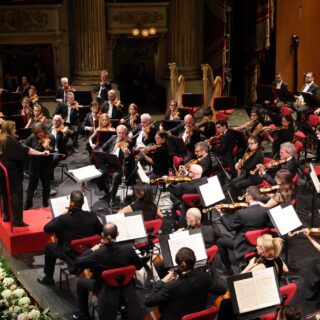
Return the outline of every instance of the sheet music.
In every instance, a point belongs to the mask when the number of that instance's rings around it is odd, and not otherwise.
[[[186,247],[192,249],[194,252],[196,257],[196,261],[200,261],[205,260],[207,259],[207,255],[205,249],[203,238],[201,232],[194,234],[190,235],[188,231],[184,232],[179,232],[175,234],[170,235],[170,239],[168,241],[169,246],[172,259],[174,267],[175,266],[177,266],[175,259],[176,254],[181,248]]]
[[[102,174],[99,170],[98,171],[94,165],[90,165],[88,166],[87,166],[73,170],[69,170],[68,172],[72,175],[77,182],[84,182],[89,181],[93,179],[101,176]]]
[[[62,214],[67,213],[68,209],[65,208],[69,207],[70,201],[70,197],[68,196],[61,196],[63,197],[50,198],[49,200],[51,205],[50,206],[52,213],[53,217],[56,217]],[[84,203],[82,207],[82,210],[86,211],[90,211],[87,197],[85,195],[84,197]]]
[[[314,167],[310,162],[310,176],[311,178],[317,193],[319,194],[320,192],[320,183],[317,175],[315,171]]]
[[[283,208],[279,205],[269,210],[270,216],[271,214],[271,219],[278,231],[279,231],[280,235],[284,235],[291,231],[292,231],[302,226],[302,224],[293,206],[291,205]]]
[[[233,283],[240,314],[264,308],[276,305],[281,303],[280,298],[279,291],[275,275],[274,268],[267,268],[263,270],[259,270],[252,272],[252,277],[238,280]]]
[[[141,163],[138,161],[137,165],[138,169],[137,171],[140,178],[143,183],[151,184],[150,183],[150,179],[146,174],[142,167]]]
[[[225,199],[225,196],[220,183],[217,175],[207,179],[209,183],[199,186],[199,187],[202,198],[206,207],[210,206]]]

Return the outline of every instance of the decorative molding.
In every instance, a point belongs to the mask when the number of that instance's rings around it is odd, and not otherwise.
[[[115,21],[121,24],[147,25],[156,24],[162,20],[164,19],[163,14],[157,11],[148,11],[137,10],[133,11],[126,11],[120,12],[112,17],[114,21]]]

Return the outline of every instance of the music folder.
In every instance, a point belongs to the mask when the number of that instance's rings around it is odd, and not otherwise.
[[[106,220],[106,223],[113,223],[117,226],[119,234],[117,238],[117,242],[128,241],[133,241],[137,243],[142,243],[147,241],[147,236],[144,224],[144,221],[142,211],[135,211],[128,213],[119,213],[105,216]]]
[[[196,266],[202,266],[206,264],[207,260],[207,256],[204,242],[202,234],[200,228],[187,231],[176,232],[168,235],[159,235],[159,240],[161,251],[163,258],[165,268],[171,268],[177,265],[175,261],[175,257],[177,252],[183,247],[187,247],[193,250],[196,256]]]
[[[119,159],[115,154],[107,153],[103,151],[98,150],[94,150],[93,152],[94,160],[95,158],[97,168],[103,171],[107,171],[108,170],[113,171],[117,171],[117,172],[121,171],[121,165]]]
[[[304,101],[308,106],[312,107],[316,107],[318,106],[320,101],[319,100],[316,96],[308,92],[299,92],[298,95],[302,95],[304,99]]]
[[[53,217],[57,217],[60,215],[68,212],[68,208],[70,203],[70,197],[68,196],[63,196],[61,197],[51,198],[49,199],[50,207],[52,214]],[[82,207],[82,210],[86,211],[90,211],[90,210],[87,197],[85,195],[84,198],[84,203]]]
[[[310,163],[310,174],[309,174],[314,185],[315,189],[318,194],[320,193],[320,184],[319,179],[312,163]]]
[[[94,165],[90,165],[84,167],[72,170],[70,170],[67,172],[68,174],[74,181],[82,183],[82,182],[86,182],[99,177],[103,174],[98,170],[96,168]]]
[[[279,286],[276,273],[273,267],[240,274],[227,278],[234,313],[238,315],[238,319],[252,319],[264,314],[267,314],[275,311],[277,306],[281,304],[281,296],[279,290]]]
[[[225,199],[225,196],[223,191],[219,180],[217,175],[207,179],[208,182],[197,187],[199,193],[201,198],[201,201],[204,207],[208,207]]]

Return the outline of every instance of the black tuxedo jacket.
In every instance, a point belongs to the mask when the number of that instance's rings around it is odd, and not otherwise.
[[[255,169],[257,164],[262,164],[263,162],[264,156],[262,151],[258,148],[256,152],[250,158],[245,161],[242,168],[244,169],[246,176],[250,176],[250,171],[254,169]]]
[[[319,100],[320,96],[320,88],[317,84],[313,83],[309,88],[307,91],[308,92],[312,94],[318,98]],[[304,85],[301,90],[301,92],[302,92],[305,86],[306,85]]]
[[[111,119],[118,119],[120,120],[123,116],[123,105],[118,106],[120,107],[113,106],[112,113]],[[109,101],[107,100],[102,104],[101,113],[108,113],[109,107]]]
[[[67,104],[60,104],[57,109],[55,113],[56,114],[61,115],[65,122],[67,120],[68,114],[68,108]],[[71,109],[70,118],[70,124],[74,125],[78,125],[79,119],[79,111],[74,108]]]
[[[150,132],[149,132],[147,137],[145,138],[143,138],[143,142],[146,146],[150,144],[154,144],[155,142],[155,135],[157,131],[158,130],[154,127],[152,126],[148,128],[150,128]],[[136,136],[133,140],[132,138],[133,144],[134,145],[135,145],[138,134],[142,129],[141,123],[137,128],[132,131],[132,133],[135,137],[136,134]]]
[[[159,312],[160,310],[162,320],[176,320],[181,319],[184,315],[200,311],[204,309],[206,305],[207,296],[209,292],[219,295],[224,294],[227,288],[226,283],[219,279],[199,269],[194,269],[188,273],[182,275],[177,279],[167,283],[160,281],[156,283],[152,291],[146,299],[146,306],[149,307],[159,306]]]
[[[235,138],[232,131],[231,130],[227,130],[227,131],[222,137],[220,142],[220,146],[212,146],[211,151],[217,154],[220,160],[221,159],[223,163],[223,164],[227,164],[230,168],[234,168],[234,162],[233,149],[235,145]]]
[[[242,258],[245,253],[249,252],[255,248],[251,246],[247,243],[245,237],[245,233],[248,231],[265,228],[269,224],[269,219],[267,209],[256,204],[241,210],[236,211],[234,215],[230,216],[223,215],[221,218],[221,221],[229,231],[235,231],[236,233],[234,241],[234,250],[235,258],[238,259]]]
[[[100,104],[104,103],[107,99],[108,101],[108,91],[112,89],[112,86],[110,82],[108,80],[105,84],[104,88],[102,88],[100,93],[100,97],[97,96],[97,102]],[[93,92],[98,93],[99,93],[100,89],[100,82],[98,85],[94,87]]]
[[[83,130],[86,127],[92,127],[96,129],[98,127],[98,123],[99,121],[97,118],[96,124],[95,126],[93,117],[92,112],[89,112],[85,117],[85,118],[82,124]]]
[[[200,141],[200,133],[198,129],[194,128],[193,131],[193,133],[189,140],[189,141],[186,145],[187,150],[191,152],[194,152],[194,147],[196,143]],[[171,134],[175,136],[182,137],[185,131],[185,127],[184,123],[182,123],[180,124],[174,128],[168,131]]]
[[[212,162],[210,154],[206,155],[201,161],[197,162],[199,163],[197,164],[201,166],[203,170],[202,177],[208,177],[213,173]]]
[[[187,194],[197,194],[198,192],[197,186],[207,183],[207,179],[206,177],[202,177],[202,178],[195,179],[189,182],[182,182],[178,183],[175,185],[171,185],[168,189],[173,195],[179,198],[181,198],[182,195]]]

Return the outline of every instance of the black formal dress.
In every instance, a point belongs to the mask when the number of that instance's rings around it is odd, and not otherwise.
[[[29,148],[21,144],[21,143],[10,137],[8,137],[4,150],[2,154],[0,154],[0,160],[6,168],[8,172],[10,185],[10,191],[11,201],[13,216],[13,224],[20,224],[23,220],[23,176],[24,162],[28,156]],[[0,190],[3,197],[4,220],[9,222],[9,216],[7,196],[7,187],[5,181],[5,176],[3,171],[1,168],[0,173]]]
[[[134,279],[122,289],[110,287],[103,283],[101,276],[102,271],[130,265],[134,265],[136,269],[140,269],[144,266],[144,262],[138,256],[132,247],[124,244],[116,243],[112,245],[106,245],[94,251],[90,250],[86,251],[83,255],[77,258],[75,263],[77,267],[82,269],[89,268],[93,271],[93,278],[89,279],[82,278],[78,280],[77,287],[77,291],[79,300],[79,304],[82,315],[89,316],[88,303],[88,296],[89,290],[99,294],[98,305],[100,319],[113,320],[117,319],[117,313],[120,303],[120,297],[124,298],[127,302],[126,305],[127,311],[129,315],[129,319],[134,319],[139,320],[143,318],[139,306],[139,302],[135,290]]]
[[[200,311],[206,308],[206,303],[208,294],[211,293],[219,295],[224,294],[227,288],[226,283],[221,280],[214,277],[208,273],[203,272],[199,269],[193,269],[193,270],[182,275],[177,279],[167,283],[160,281],[156,283],[154,288],[148,297],[145,304],[149,307],[159,306],[159,312],[160,310],[162,320],[176,320],[181,319],[184,315]]]

